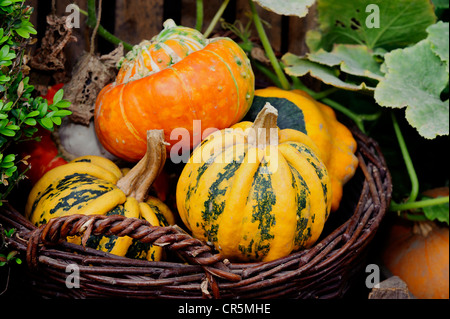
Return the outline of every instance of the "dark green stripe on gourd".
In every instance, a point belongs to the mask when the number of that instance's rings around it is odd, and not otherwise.
[[[165,217],[161,211],[159,207],[159,206],[149,203],[147,203],[152,210],[156,216],[159,222],[160,226],[166,227],[164,226],[169,226],[169,224]]]
[[[78,207],[80,209],[85,206],[91,201],[108,192],[114,189],[116,187],[108,182],[97,179],[89,175],[85,174],[73,173],[75,174],[68,175],[54,184],[50,184],[42,193],[37,196],[32,206],[32,211],[35,211],[38,204],[42,201],[52,200],[54,198],[58,198],[57,202],[48,212],[51,215],[59,215],[70,210],[73,207]],[[48,221],[42,218],[47,212],[47,211],[41,212],[39,226]],[[61,197],[61,192],[69,189],[70,191],[67,196]],[[77,190],[77,188],[81,188],[85,186],[90,186],[95,184],[95,186]]]
[[[125,257],[136,259],[146,260],[146,259],[154,261],[155,260],[154,251],[151,253],[154,255],[149,257],[151,258],[147,258],[149,250],[153,247],[150,243],[144,243],[134,238],[125,255]]]
[[[328,175],[325,166],[320,164],[320,161],[314,152],[310,148],[305,145],[300,143],[290,142],[289,145],[293,147],[302,154],[307,154],[308,156],[306,158],[310,165],[314,167],[317,175],[321,181],[324,197],[325,205],[328,206],[328,189],[326,180],[324,180]],[[329,212],[327,211],[326,217],[328,217]]]
[[[104,238],[108,238],[108,243],[102,245],[106,248],[107,252],[111,252],[111,251],[114,247],[116,240],[120,237],[113,235],[107,236],[103,236],[91,235],[88,239],[86,245],[88,247],[99,249],[100,241]],[[119,205],[105,214],[107,216],[115,215],[119,215],[124,216],[125,214],[125,210],[123,205]]]
[[[308,224],[308,218],[304,216],[303,211],[309,209],[307,206],[308,204],[308,199],[311,195],[310,189],[301,175],[293,166],[289,164],[290,169],[292,175],[293,183],[292,187],[296,190],[296,196],[295,200],[297,205],[297,217],[296,234],[294,240],[294,244],[297,246],[302,246],[311,235],[311,229],[307,230],[306,235],[304,232]]]
[[[91,163],[92,161],[91,159],[87,158],[79,158],[81,159],[76,159],[71,162],[77,163],[78,161],[78,163],[81,162]]]
[[[218,220],[217,219],[223,212],[225,208],[225,204],[224,196],[231,185],[230,180],[234,178],[236,172],[239,168],[243,160],[241,159],[237,161],[235,160],[223,167],[223,172],[217,174],[217,179],[213,182],[208,191],[208,195],[207,199],[204,203],[204,210],[201,210],[202,218],[205,222],[200,225],[205,232],[204,235],[209,241],[213,242],[217,241],[218,225],[214,223]]]
[[[204,161],[202,165],[198,168],[197,173],[195,180],[191,181],[186,191],[186,195],[185,202],[186,210],[189,211],[190,203],[190,199],[191,195],[197,191],[199,184],[201,178],[206,171],[211,165],[214,162],[215,158],[221,154],[221,152],[218,154],[214,154]]]
[[[251,190],[250,198],[257,203],[253,206],[251,223],[258,223],[259,237],[258,235],[259,241],[252,243],[254,254],[254,258],[256,259],[267,254],[270,249],[270,241],[274,238],[274,234],[271,231],[276,222],[274,213],[272,214],[273,207],[276,203],[276,196],[272,185],[271,174],[268,174],[269,169],[267,163],[261,163],[254,177]],[[252,249],[248,247],[239,247],[240,250],[247,253],[251,253]]]
[[[55,193],[58,194],[64,190],[69,189],[73,189],[67,196],[59,198],[58,202],[53,209],[48,212],[52,215],[61,210],[66,211],[76,206],[80,209],[86,205],[91,201],[108,192],[113,190],[115,186],[107,182],[104,182],[91,176],[84,174],[74,174],[62,180],[55,186]],[[95,185],[95,190],[90,188],[77,190],[77,188],[85,186],[86,185]]]

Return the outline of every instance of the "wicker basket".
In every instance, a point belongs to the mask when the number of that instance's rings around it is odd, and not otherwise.
[[[18,230],[8,241],[9,247],[22,253],[29,270],[27,274],[36,292],[45,297],[90,298],[112,297],[197,299],[202,298],[333,298],[342,297],[349,287],[351,280],[364,264],[367,247],[374,236],[389,205],[392,187],[390,174],[377,143],[357,130],[352,129],[358,144],[359,167],[354,177],[346,184],[340,209],[331,215],[320,239],[311,249],[299,251],[281,259],[264,263],[231,263],[202,242],[193,238],[178,227],[152,227],[146,221],[115,216],[88,216],[76,215],[52,219],[49,223],[38,228],[30,224],[20,213],[10,206],[4,204],[0,211],[0,222],[4,228],[14,227]],[[166,247],[170,261],[152,262],[124,258],[65,242],[64,237],[83,233],[86,239],[91,234],[127,236]],[[70,264],[76,264],[80,271],[80,289],[69,289],[66,285],[66,267]]]

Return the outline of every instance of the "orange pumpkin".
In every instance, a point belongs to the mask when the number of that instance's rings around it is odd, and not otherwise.
[[[202,34],[193,29],[178,26],[171,20],[167,20],[160,34],[149,41],[144,41],[129,52],[121,63],[121,67],[115,82],[106,86],[98,95],[95,108],[95,121],[96,133],[100,141],[107,150],[118,157],[128,161],[138,161],[146,152],[146,131],[153,129],[163,129],[165,133],[165,140],[170,143],[168,150],[178,141],[183,149],[191,148],[200,141],[199,136],[193,136],[194,120],[201,120],[202,129],[211,128],[224,129],[240,121],[247,112],[252,103],[254,92],[254,75],[249,61],[243,50],[233,41],[228,38],[205,39]],[[171,137],[171,132],[177,128],[185,128],[190,134],[189,141],[178,136]]]
[[[390,272],[405,281],[409,289],[414,296],[420,299],[449,299],[449,228],[439,226],[432,222],[418,222],[414,223],[405,220],[401,220],[396,222],[391,226],[387,240],[387,245],[384,249],[382,256],[383,262]]]

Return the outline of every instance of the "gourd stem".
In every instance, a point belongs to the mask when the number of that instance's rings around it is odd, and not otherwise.
[[[321,102],[328,105],[342,113],[354,121],[358,128],[365,134],[365,130],[362,118],[357,114],[352,112],[350,110],[339,103],[332,100],[328,98],[324,98],[320,100],[322,101]]]
[[[248,143],[256,146],[260,148],[263,148],[268,145],[276,145],[278,142],[278,138],[277,123],[278,113],[277,109],[272,106],[268,101],[263,108],[258,114],[249,132],[248,137]]]
[[[261,63],[255,60],[252,60],[253,64],[257,70],[258,70],[262,73],[273,82],[274,85],[278,87],[281,87],[281,83],[278,78],[271,70]]]
[[[203,25],[203,0],[197,0],[196,3],[196,27],[194,28],[200,32],[201,32]]]
[[[117,182],[117,186],[124,192],[127,197],[134,197],[139,202],[144,202],[148,194],[148,192],[153,182],[160,173],[165,163],[166,157],[166,150],[164,140],[164,130],[149,130],[147,133],[147,150],[144,156],[128,173]]]
[[[207,29],[204,34],[205,38],[208,38],[211,33],[225,10],[230,0],[226,0],[224,1],[223,1],[219,9],[216,13]]]
[[[437,205],[448,203],[449,203],[449,196],[443,196],[445,197],[440,197],[429,199],[423,199],[419,201],[408,202],[404,203],[396,203],[392,201],[391,200],[390,211],[397,211],[410,210]]]
[[[260,39],[265,51],[280,82],[283,89],[287,90],[290,89],[290,84],[283,72],[283,71],[276,57],[269,40],[263,26],[260,18],[256,10],[253,0],[248,0],[251,10],[254,23]]]
[[[419,183],[418,178],[416,173],[411,159],[404,139],[398,123],[396,118],[394,112],[391,112],[391,115],[394,129],[401,151],[404,160],[411,182],[411,192],[407,202],[414,202],[418,196],[419,188]]]
[[[327,97],[331,94],[334,93],[340,89],[333,87],[325,91],[319,92],[315,92],[304,85],[298,77],[291,76],[293,88],[302,90],[308,93],[313,99],[318,100],[330,106],[336,110],[342,113],[354,121],[358,128],[364,133],[366,133],[364,125],[364,121],[374,121],[380,117],[381,112],[377,112],[373,114],[358,114],[351,111],[347,108],[339,103]]]

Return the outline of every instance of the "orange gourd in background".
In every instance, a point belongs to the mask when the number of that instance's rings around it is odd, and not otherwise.
[[[401,220],[395,222],[390,228],[386,246],[382,255],[383,262],[388,269],[392,274],[401,278],[407,284],[409,289],[414,296],[420,299],[449,299],[449,228],[444,226],[439,226],[432,222],[423,222],[417,223]]]

